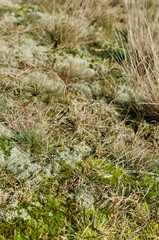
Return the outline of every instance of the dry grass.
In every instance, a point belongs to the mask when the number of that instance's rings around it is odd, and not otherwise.
[[[125,54],[127,58],[124,68],[126,74],[126,78],[128,78],[128,84],[134,91],[133,97],[135,101],[135,106],[147,119],[159,121],[159,56],[159,45],[158,22],[159,18],[158,11],[158,1],[148,1],[146,6],[146,3],[141,1],[137,3],[125,1],[126,7],[126,11],[128,12],[127,37],[128,44],[124,46],[125,50]]]
[[[81,43],[85,44],[94,41],[95,32],[92,39],[91,35],[92,30],[91,30],[90,26],[93,27],[94,32],[98,31],[99,29],[105,31],[103,27],[106,23],[108,19],[110,20],[109,7],[108,9],[109,4],[109,0],[103,0],[97,1],[93,0],[68,1],[54,1],[54,4],[52,8],[52,12],[50,16],[50,20],[45,20],[45,19],[41,21],[42,25],[46,28],[50,35],[52,40],[52,43],[60,48],[70,48],[77,44],[81,44]]]

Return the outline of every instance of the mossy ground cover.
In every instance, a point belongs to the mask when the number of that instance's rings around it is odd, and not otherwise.
[[[127,17],[124,4],[119,1],[100,0],[97,5],[95,1],[29,1],[6,1],[0,0],[0,46],[0,177],[0,239],[114,239],[158,239],[159,231],[159,175],[158,152],[159,129],[155,107],[150,118],[145,110],[137,104],[137,100],[134,96],[133,84],[129,85],[132,75],[126,75],[125,64],[127,57],[123,42],[129,47],[126,35],[126,22]]]

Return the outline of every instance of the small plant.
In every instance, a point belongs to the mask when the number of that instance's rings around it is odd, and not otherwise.
[[[48,150],[49,137],[46,131],[39,128],[38,129],[36,124],[36,126],[31,124],[32,125],[26,126],[28,125],[23,125],[19,126],[17,134],[17,139],[24,149],[28,150],[29,151],[34,154],[41,154]]]

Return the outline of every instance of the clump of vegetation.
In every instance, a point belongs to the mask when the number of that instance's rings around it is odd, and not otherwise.
[[[97,40],[98,38],[96,34],[91,37],[92,27],[94,31],[98,31],[98,32],[101,37],[101,30],[105,31],[105,28],[102,26],[106,26],[107,20],[109,17],[109,11],[108,7],[110,2],[106,0],[101,0],[97,3],[96,1],[88,1],[76,1],[72,2],[68,1],[55,1],[49,9],[50,15],[46,14],[41,15],[40,22],[46,30],[50,37],[50,39],[54,45],[60,48],[72,48],[76,44],[87,42],[91,42],[95,40],[94,37],[96,35]]]
[[[158,160],[159,156],[158,99],[158,15],[157,11],[158,1],[149,0],[136,2],[130,1],[86,0],[82,1],[72,0],[48,1],[31,0],[23,1],[9,0],[0,2],[0,46],[0,187],[0,239],[81,239],[157,239],[159,226],[158,218],[159,214],[158,200],[159,196],[159,167]]]
[[[158,14],[156,10],[159,6],[157,1],[146,1],[144,4],[141,0],[137,3],[133,3],[131,0],[131,4],[127,2],[126,7],[128,13],[129,11],[129,15],[127,27],[127,44],[123,43],[125,51],[126,58],[126,62],[124,64],[124,69],[127,76],[129,76],[128,86],[135,90],[132,95],[132,99],[134,99],[134,106],[149,120],[159,121],[159,106],[158,104],[159,98],[158,92],[159,84],[158,80],[159,78],[159,62],[158,55],[159,51],[158,32],[157,30],[158,26]]]

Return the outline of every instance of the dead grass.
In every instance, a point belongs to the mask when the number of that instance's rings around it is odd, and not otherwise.
[[[147,119],[159,121],[159,96],[158,92],[159,88],[159,49],[158,18],[159,20],[158,13],[158,1],[148,1],[146,6],[143,2],[135,3],[131,2],[131,4],[125,0],[126,5],[126,9],[129,15],[127,16],[128,22],[127,28],[128,34],[128,44],[124,45],[125,50],[125,54],[127,57],[126,62],[124,67],[126,76],[129,80],[128,83],[134,91],[133,97],[135,100],[135,106]]]
[[[103,28],[103,31],[106,31],[103,27],[106,23],[111,21],[109,17],[110,16],[109,11],[109,0],[101,0],[97,2],[93,0],[75,1],[72,2],[67,0],[68,1],[54,1],[54,5],[52,8],[52,14],[48,20],[42,19],[41,23],[44,29],[45,27],[50,34],[52,41],[52,43],[60,48],[70,48],[77,44],[85,44],[95,40],[89,35],[90,31],[90,26],[92,26],[95,32]],[[93,38],[96,35],[94,34]]]

